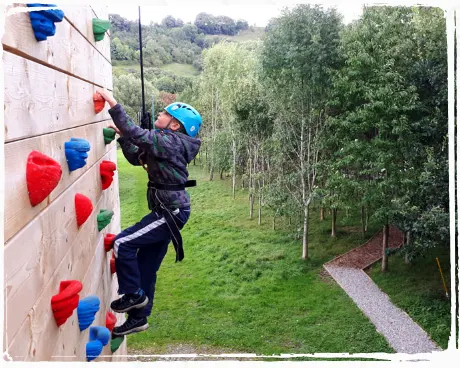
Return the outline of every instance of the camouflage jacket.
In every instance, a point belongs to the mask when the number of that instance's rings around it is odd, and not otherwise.
[[[198,153],[201,143],[200,139],[190,137],[184,134],[167,130],[155,129],[151,131],[138,127],[127,114],[121,105],[117,103],[109,112],[115,124],[120,131],[122,136],[118,140],[126,159],[133,165],[141,165],[140,158],[147,167],[149,181],[158,184],[184,184],[188,179],[187,164],[191,162]],[[185,190],[171,191],[155,189],[147,189],[147,196],[149,210],[157,209],[162,202],[165,207],[171,210],[190,206],[190,196]]]

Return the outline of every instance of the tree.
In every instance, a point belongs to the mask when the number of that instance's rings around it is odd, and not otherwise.
[[[123,105],[126,111],[133,119],[137,119],[137,113],[142,110],[141,81],[133,75],[129,74],[125,74],[118,77],[115,76],[113,81],[114,87],[114,98],[122,105]],[[159,93],[149,81],[144,81],[145,95],[145,101],[147,102],[152,100],[153,95],[157,101]],[[146,110],[151,113],[151,106],[146,102]]]
[[[286,9],[282,15],[270,24],[264,42],[263,65],[268,91],[272,92],[270,104],[277,116],[275,127],[275,134],[281,143],[279,160],[284,169],[283,175],[288,179],[285,188],[298,202],[303,212],[302,259],[308,259],[308,227],[309,207],[314,195],[321,136],[325,125],[326,105],[331,89],[331,71],[341,66],[338,49],[341,18],[334,9],[325,11],[319,6],[299,5],[290,11]]]
[[[331,120],[334,144],[339,148],[334,156],[333,168],[342,175],[342,181],[362,196],[362,204],[371,204],[375,209],[373,217],[384,225],[384,234],[388,233],[389,222],[397,222],[406,232],[418,222],[417,208],[426,208],[422,203],[426,199],[419,197],[420,188],[424,186],[420,170],[430,159],[424,146],[428,144],[439,147],[447,128],[435,130],[421,114],[428,115],[430,123],[437,113],[436,124],[441,124],[440,113],[431,107],[434,114],[429,109],[431,98],[424,97],[430,89],[416,81],[421,77],[426,78],[426,61],[421,56],[425,53],[414,40],[426,39],[426,34],[417,36],[417,23],[413,9],[400,7],[370,7],[364,9],[362,18],[349,27],[342,37],[342,47],[347,61],[335,80],[335,101],[331,105],[340,112]],[[384,237],[382,248],[382,270],[387,271],[387,254],[388,238]],[[427,207],[429,214],[433,207]]]
[[[240,19],[239,18],[236,22],[236,28],[237,32],[241,31],[242,30],[247,30],[249,27],[248,22],[244,20]]]
[[[164,27],[169,28],[173,28],[179,26],[176,24],[176,20],[173,16],[169,15],[162,20],[161,25]]]
[[[111,31],[114,32],[126,32],[130,30],[130,26],[132,22],[129,21],[125,18],[117,14],[109,14],[109,18],[111,25]]]

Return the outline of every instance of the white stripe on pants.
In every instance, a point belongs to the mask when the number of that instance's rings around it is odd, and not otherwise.
[[[126,236],[122,238],[116,240],[114,244],[114,253],[116,258],[118,258],[118,249],[120,245],[124,243],[132,240],[142,236],[165,223],[166,221],[164,217],[160,219],[155,221],[148,225],[143,228],[140,229],[134,233]],[[178,213],[180,209],[177,209],[172,212],[174,215]]]

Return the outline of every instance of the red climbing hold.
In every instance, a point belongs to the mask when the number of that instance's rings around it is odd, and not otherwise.
[[[116,322],[116,316],[111,312],[107,311],[106,314],[106,327],[110,330],[108,331],[112,331],[115,326]]]
[[[95,112],[96,114],[101,112],[104,108],[105,104],[105,99],[97,92],[93,94],[93,99]]]
[[[110,260],[110,266],[111,274],[114,274],[116,272],[115,263],[115,256],[113,252],[112,254],[112,258]]]
[[[82,284],[77,280],[68,280],[64,281],[61,281],[60,286],[59,294],[54,295],[51,299],[51,307],[58,327],[65,323],[65,322],[72,314],[74,309],[78,308],[79,298],[78,294],[82,289]]]
[[[103,160],[100,165],[100,173],[102,181],[102,190],[104,190],[108,188],[111,184],[113,180],[114,172],[116,170],[116,166],[115,163],[111,162],[112,161]]]
[[[29,154],[26,169],[26,179],[30,202],[32,206],[35,206],[42,202],[52,191],[58,184],[62,174],[62,170],[60,164],[53,159],[37,151],[33,151]]]
[[[78,192],[75,196],[75,204],[77,221],[77,225],[80,226],[87,220],[91,213],[93,209],[93,206],[91,200],[87,197],[79,193]]]
[[[109,252],[113,247],[113,246],[116,236],[115,234],[111,234],[109,233],[105,235],[104,240],[104,247],[106,252]]]

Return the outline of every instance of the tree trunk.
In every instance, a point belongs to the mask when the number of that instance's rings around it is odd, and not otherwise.
[[[331,213],[332,211],[332,228],[331,237],[337,238],[336,229],[337,211],[337,209],[336,208],[332,208]]]
[[[405,232],[404,240],[404,244],[406,247],[410,245],[410,231],[406,231],[408,232]],[[410,261],[407,253],[406,252],[405,258],[405,262],[406,264],[410,264]]]
[[[196,166],[196,156],[193,160],[193,166]]]
[[[211,164],[210,173],[210,179],[208,180],[213,181],[214,173],[214,168]]]
[[[365,219],[365,207],[363,206],[361,206],[361,218],[362,232],[362,236],[364,239],[366,230]]]
[[[276,231],[276,213],[273,217],[273,231]]]
[[[365,226],[364,231],[366,232],[368,231],[369,215],[369,211],[368,207],[365,207],[366,217]]]
[[[324,207],[321,207],[320,212],[320,221],[324,221],[325,220],[324,211],[325,213],[324,208]]]
[[[233,156],[233,160],[232,179],[232,193],[233,199],[235,199],[236,193],[235,194],[236,190],[236,141],[234,138],[232,144]]]
[[[259,182],[259,200],[258,217],[258,225],[261,225],[262,207],[262,197],[260,185],[260,179]]]
[[[308,258],[308,227],[309,207],[309,202],[304,208],[303,232],[302,247],[302,259],[307,260]]]
[[[223,180],[224,178],[223,177],[224,169],[222,169],[220,173],[220,179]]]
[[[388,247],[389,227],[388,221],[387,219],[385,226],[384,224],[383,232],[382,251],[382,265],[381,269],[383,273],[388,271],[388,262],[387,251]]]
[[[290,227],[292,223],[291,221],[291,217],[289,217],[289,223]]]

